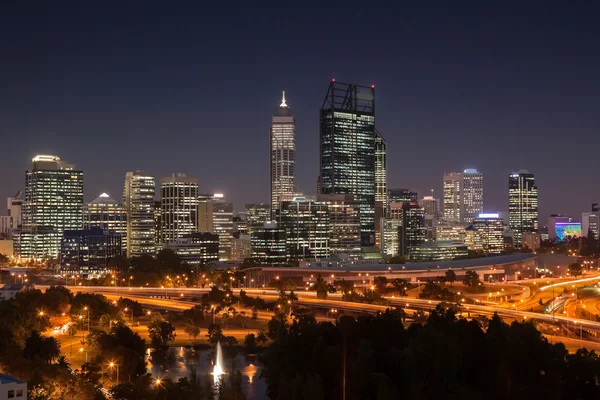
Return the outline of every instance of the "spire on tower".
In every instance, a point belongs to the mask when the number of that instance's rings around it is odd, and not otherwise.
[[[287,107],[285,96],[285,91],[283,91],[282,94],[282,103],[281,101],[280,107]]]

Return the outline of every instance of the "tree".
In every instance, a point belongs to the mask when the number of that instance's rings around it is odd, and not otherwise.
[[[196,339],[200,333],[200,328],[194,325],[188,324],[184,329],[184,331],[190,338],[193,337],[195,341]]]
[[[315,282],[313,286],[313,287],[317,294],[317,298],[322,299],[326,299],[328,295],[328,290],[326,281],[325,281],[320,273],[316,275]]]
[[[391,283],[399,294],[401,296],[405,296],[407,295],[406,291],[410,286],[410,282],[406,279],[397,278],[391,281]]]
[[[47,363],[48,363],[56,359],[60,356],[60,346],[57,340],[53,337],[45,337],[41,335],[36,331],[33,331],[25,341],[25,346],[23,350],[23,355],[26,359],[33,360],[38,358]]]
[[[577,277],[582,275],[583,274],[583,270],[581,264],[579,263],[573,263],[568,266],[568,268],[569,274],[574,277]]]
[[[162,320],[158,318],[154,318],[148,325],[148,331],[152,346],[158,349],[162,350],[166,350],[168,343],[174,341],[176,336],[175,331],[175,327],[169,322]]]
[[[200,322],[204,320],[205,307],[201,305],[196,305],[188,309],[183,311],[182,316],[188,320],[190,324],[194,325],[198,325]]]
[[[444,278],[446,282],[449,282],[451,286],[457,280],[457,276],[455,272],[451,269],[448,269],[445,273],[445,274]]]
[[[222,332],[222,331],[221,327],[217,324],[210,324],[206,335],[212,345],[216,345],[217,342],[222,341],[225,337]]]
[[[468,270],[465,275],[464,279],[463,280],[463,284],[472,289],[473,289],[480,285],[481,283],[479,276],[476,271]]]
[[[388,281],[388,279],[384,276],[378,276],[373,279],[373,282],[379,293],[384,294]]]
[[[256,336],[253,334],[249,334],[245,336],[244,341],[244,345],[246,353],[251,353],[249,354],[255,353],[257,345]]]

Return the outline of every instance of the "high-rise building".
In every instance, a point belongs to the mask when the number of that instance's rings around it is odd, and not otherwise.
[[[352,194],[360,206],[361,234],[361,245],[372,247],[375,243],[375,207],[376,185],[375,178],[376,162],[375,158],[377,133],[375,127],[375,91],[374,86],[369,87],[337,82],[333,80],[330,84],[320,112],[320,178],[321,194]]]
[[[161,198],[161,238],[160,242],[165,243],[171,242],[178,238],[197,232],[198,224],[198,178],[189,177],[184,173],[175,173],[170,177],[161,178],[160,182]]]
[[[212,203],[213,211],[213,232],[219,236],[219,260],[224,261],[230,260],[232,255],[233,223],[233,204],[222,200],[217,200]]]
[[[397,255],[400,253],[399,246],[400,231],[402,227],[402,219],[382,218],[381,227],[381,253],[391,256]]]
[[[11,228],[16,229],[20,228],[22,224],[22,212],[23,198],[22,191],[19,190],[15,195],[7,199],[7,215],[11,217]]]
[[[219,259],[219,236],[214,234],[205,232],[194,232],[183,236],[163,244],[163,248],[170,249],[178,255],[179,255],[182,261],[192,266],[206,265]]]
[[[251,236],[246,234],[241,234],[238,232],[234,232],[232,240],[232,248],[231,252],[233,260],[239,260],[243,261],[247,258],[251,257]]]
[[[108,231],[94,226],[93,228],[84,230],[65,230],[61,242],[60,262],[61,266],[61,272],[69,274],[81,274],[87,277],[101,275],[108,272],[109,260],[117,256],[122,254],[121,236],[117,233],[113,231]]]
[[[91,202],[86,204],[84,208],[84,229],[89,230],[93,228],[99,228],[105,231],[119,234],[122,247],[122,254],[126,254],[127,248],[126,242],[127,238],[127,213],[123,205],[113,199],[107,193],[103,193]]]
[[[83,172],[75,169],[74,165],[63,162],[58,156],[44,155],[38,155],[33,158],[33,165],[32,170],[26,172],[25,195],[22,207],[22,230],[20,234],[18,254],[24,258],[41,258],[47,256],[56,257],[60,249],[60,243],[64,230],[80,230],[83,226]]]
[[[483,174],[476,169],[465,169],[462,174],[462,187],[460,199],[461,207],[460,215],[462,223],[471,223],[479,214],[483,213]]]
[[[402,219],[402,224],[399,235],[399,254],[403,256],[409,256],[409,249],[412,247],[419,247],[425,240],[424,210],[416,203],[404,203],[402,207],[403,214]]]
[[[138,257],[144,255],[154,255],[156,251],[155,200],[155,180],[153,176],[146,174],[144,171],[139,170],[126,173],[124,189],[124,205],[127,215],[127,257]]]
[[[592,235],[596,239],[600,239],[600,214],[597,209],[596,205],[592,205],[592,212],[586,212],[582,213],[582,235],[586,236]]]
[[[479,250],[479,246],[486,255],[493,254],[499,254],[504,252],[504,220],[496,213],[481,213],[473,221],[473,226],[477,232],[475,238],[481,241],[479,245],[475,239],[473,244],[473,248],[468,248],[471,250]]]
[[[257,226],[261,227],[267,222],[271,221],[271,210],[268,204],[261,203],[259,204],[245,204],[246,221],[248,228],[249,233],[251,233],[253,227]]]
[[[252,231],[251,238],[251,256],[254,261],[260,264],[267,265],[281,265],[287,263],[286,236],[286,231],[275,222],[264,223],[263,227],[257,227]]]
[[[461,200],[462,182],[463,182],[461,173],[453,172],[445,173],[443,179],[444,207],[444,220],[448,222],[454,222],[456,223],[461,222]]]
[[[198,232],[208,232],[212,233],[214,229],[213,222],[213,204],[216,198],[218,200],[223,198],[223,194],[216,194],[212,195],[208,194],[200,194],[198,197]]]
[[[352,195],[317,195],[317,201],[328,205],[329,219],[329,227],[330,235],[329,246],[331,254],[340,253],[345,253],[351,256],[359,254],[361,250],[360,235],[360,225],[359,206]]]
[[[296,198],[294,201],[281,203],[281,208],[277,220],[281,222],[280,227],[286,230],[287,254],[289,258],[294,260],[328,258],[330,254],[329,244],[330,236],[330,226],[328,205],[322,202],[308,201],[304,198]]]
[[[285,195],[289,195],[295,192],[295,153],[296,149],[295,136],[295,117],[286,102],[284,90],[282,98],[282,102],[273,115],[270,130],[270,181],[271,203],[271,215],[274,216],[276,211],[279,207],[280,202],[284,200]]]
[[[439,199],[435,198],[432,196],[425,196],[417,202],[424,210],[425,217],[435,220],[439,219],[440,215],[440,203]]]
[[[522,170],[517,173],[514,173],[509,176],[509,227],[514,233],[514,243],[515,247],[522,247],[522,239],[524,233],[538,233],[538,190],[535,181],[534,175],[525,170]]]
[[[381,202],[384,211],[387,209],[388,202],[387,183],[387,143],[379,131],[376,130],[375,145],[375,182],[376,186],[375,199],[376,202]]]
[[[391,203],[401,203],[399,204],[405,203],[418,202],[418,193],[404,188],[399,189],[388,189],[388,201],[391,205]]]

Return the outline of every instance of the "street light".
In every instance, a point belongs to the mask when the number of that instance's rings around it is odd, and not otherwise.
[[[116,367],[116,374],[117,372],[116,378],[117,384],[119,381],[119,365],[113,362],[110,362],[108,366],[111,368],[111,369]]]

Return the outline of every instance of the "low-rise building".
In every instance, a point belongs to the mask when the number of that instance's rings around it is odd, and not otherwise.
[[[440,261],[453,260],[468,257],[468,249],[465,243],[449,241],[433,241],[431,242],[424,242],[418,246],[413,246],[409,247],[410,260],[414,262],[425,261]]]
[[[65,230],[61,241],[60,262],[62,272],[69,274],[81,274],[84,276],[98,276],[107,273],[109,268],[109,260],[122,254],[121,235],[113,231],[107,231],[97,227],[84,230]]]
[[[12,399],[27,400],[27,383],[19,380],[16,378],[8,375],[0,374],[0,400]]]
[[[182,261],[192,266],[206,265],[219,260],[219,235],[210,233],[204,232],[202,233],[195,233],[187,234],[170,242],[164,244],[164,249],[170,249],[178,255],[179,255]]]
[[[22,284],[15,283],[11,284],[7,284],[3,285],[0,289],[0,300],[9,300],[15,297],[17,293],[31,289],[35,288],[34,284]],[[1,395],[0,399],[2,399]]]

